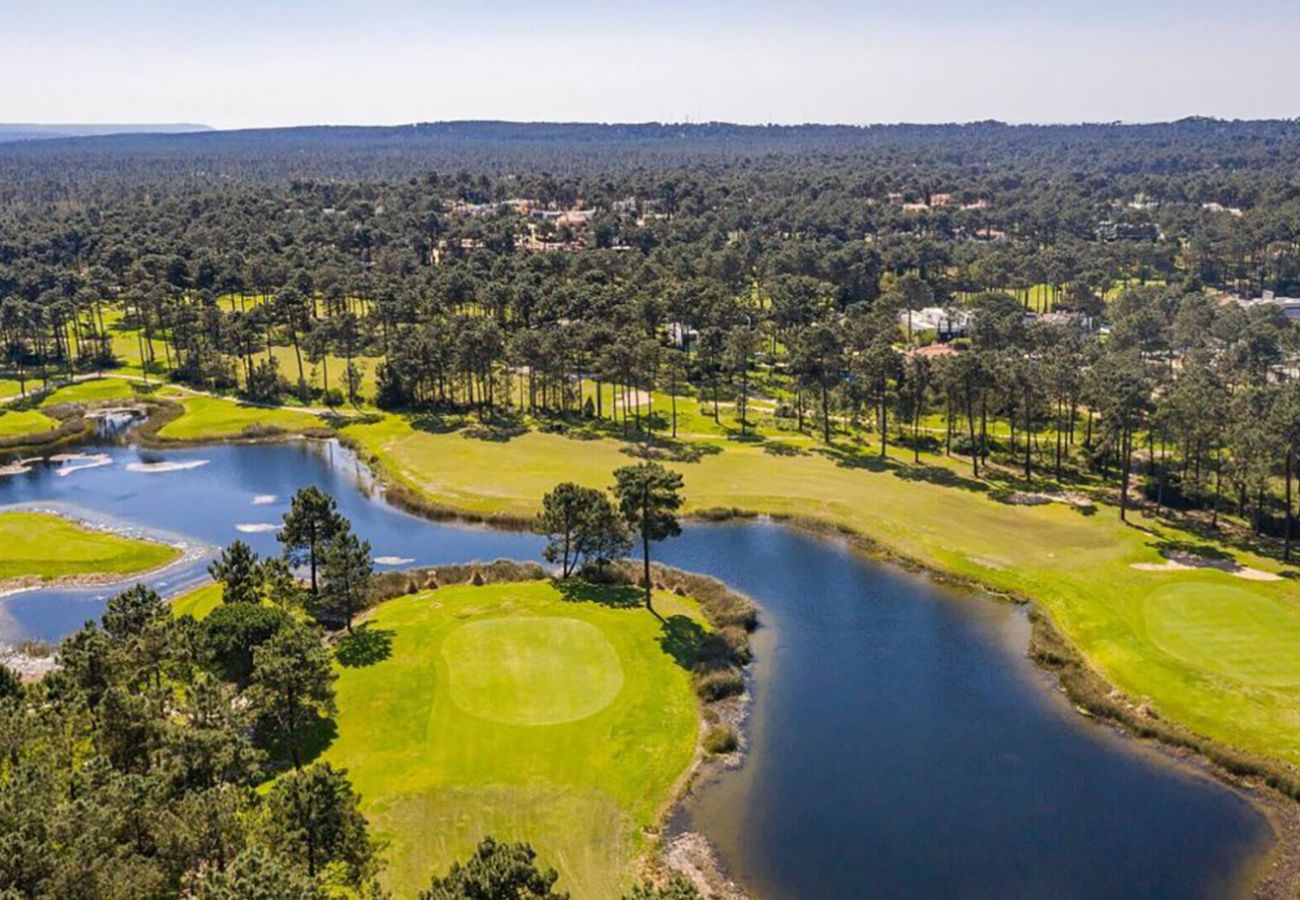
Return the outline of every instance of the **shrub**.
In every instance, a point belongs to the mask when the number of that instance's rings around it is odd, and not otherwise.
[[[744,678],[739,670],[731,668],[708,671],[698,677],[696,683],[696,691],[698,696],[707,702],[713,702],[743,693],[745,686]]]
[[[731,727],[724,725],[718,725],[709,729],[703,739],[703,745],[706,751],[712,754],[722,754],[736,751],[739,745],[737,733]]]

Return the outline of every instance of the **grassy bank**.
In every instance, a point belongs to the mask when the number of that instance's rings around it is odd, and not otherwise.
[[[1164,553],[1197,540],[1152,519],[1124,526],[1110,509],[1089,512],[1060,502],[1026,507],[1005,503],[989,483],[971,479],[959,465],[931,456],[922,467],[851,447],[822,449],[808,441],[752,442],[701,439],[692,443],[694,462],[667,462],[684,474],[688,510],[736,509],[807,519],[852,532],[919,563],[1037,601],[1064,635],[1110,683],[1188,728],[1224,744],[1300,764],[1300,657],[1288,637],[1300,633],[1300,594],[1291,578],[1260,582],[1212,568],[1140,570],[1133,565],[1164,566]],[[613,469],[630,461],[628,444],[615,440],[528,431],[484,433],[387,415],[377,422],[347,427],[342,431],[397,484],[437,505],[488,518],[521,519],[532,515],[541,494],[562,479],[608,487]],[[1238,552],[1236,563],[1271,575],[1280,568],[1269,560]]]
[[[561,874],[561,887],[580,897],[616,897],[630,882],[632,865],[646,845],[645,828],[653,826],[694,757],[698,731],[698,704],[691,686],[692,647],[704,620],[695,602],[666,591],[655,598],[667,621],[663,624],[637,605],[635,590],[627,587],[556,586],[546,582],[446,586],[387,601],[370,614],[361,633],[371,651],[339,671],[337,736],[324,758],[348,769],[376,832],[388,842],[387,888],[409,897],[432,875],[468,853],[483,834],[530,841]]]
[[[161,567],[177,559],[181,553],[178,549],[167,545],[129,538],[107,532],[90,529],[56,515],[35,512],[11,511],[0,513],[0,582],[36,579],[47,581],[59,579],[110,576],[127,576]]]

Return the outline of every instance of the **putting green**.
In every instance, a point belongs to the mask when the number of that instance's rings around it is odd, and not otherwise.
[[[1300,617],[1287,605],[1238,586],[1207,584],[1161,586],[1145,601],[1144,614],[1150,638],[1163,650],[1202,669],[1246,683],[1283,687],[1300,685]]]
[[[623,685],[623,670],[616,651],[599,629],[589,623],[569,618],[514,617],[480,621],[465,625],[448,636],[442,649],[449,675],[448,692],[453,703],[463,711],[492,721],[517,725],[549,725],[583,719],[607,707]]]

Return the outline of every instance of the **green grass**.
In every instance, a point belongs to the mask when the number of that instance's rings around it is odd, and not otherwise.
[[[398,896],[412,896],[454,860],[465,857],[483,835],[532,842],[544,862],[561,872],[560,887],[580,898],[613,898],[629,885],[633,863],[646,846],[642,828],[653,825],[694,757],[698,711],[688,673],[661,644],[665,627],[642,608],[566,598],[549,582],[447,587],[386,602],[370,616],[361,634],[391,642],[387,658],[363,668],[339,668],[337,737],[323,758],[347,769],[377,836],[388,842],[384,882]],[[695,603],[663,592],[655,602],[673,624],[699,619]],[[599,598],[623,596],[610,588]]]
[[[58,516],[44,513],[12,511],[0,513],[0,581],[23,578],[57,579],[66,577],[96,575],[129,575],[157,568],[176,559],[181,554],[178,549],[164,544],[133,539],[102,531],[92,530]]]
[[[175,393],[170,394],[185,408],[184,414],[161,429],[159,434],[163,439],[182,440],[204,440],[239,437],[251,428],[272,428],[291,433],[324,428],[325,424],[317,415],[293,410],[252,406],[231,399]]]
[[[188,615],[198,620],[204,619],[218,606],[222,603],[222,586],[215,582],[209,582],[184,593],[171,600],[170,608],[174,616],[179,617]]]
[[[87,404],[134,399],[136,395],[136,390],[132,382],[119,378],[96,378],[69,385],[58,389],[46,396],[41,405],[46,407],[74,403]]]
[[[28,436],[37,436],[55,430],[59,427],[58,421],[35,410],[6,410],[0,407],[0,438],[14,438]]]
[[[805,518],[854,531],[905,557],[1038,601],[1065,635],[1112,684],[1157,708],[1162,715],[1229,745],[1300,765],[1300,683],[1291,682],[1300,625],[1300,590],[1294,580],[1249,581],[1216,570],[1138,571],[1131,564],[1161,562],[1160,543],[1196,541],[1191,535],[1134,515],[1140,527],[1124,526],[1110,506],[1089,515],[1061,503],[1029,507],[998,503],[988,482],[971,480],[967,464],[927,455],[922,467],[910,466],[910,450],[898,450],[886,465],[845,441],[831,454],[806,439],[780,437],[786,453],[766,452],[764,444],[712,439],[697,440],[719,450],[693,463],[670,463],[684,475],[688,511],[729,508]],[[420,431],[400,417],[388,416],[376,423],[345,428],[403,485],[445,505],[483,515],[532,516],[543,493],[562,479],[608,488],[613,470],[634,460],[612,439],[584,440],[532,431],[506,441],[477,440],[463,432]],[[1189,588],[1203,593],[1204,603],[1184,610],[1167,598]],[[1277,572],[1278,563],[1242,552],[1235,555],[1242,565]]]

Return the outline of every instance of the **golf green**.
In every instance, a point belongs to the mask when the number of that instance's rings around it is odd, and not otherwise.
[[[598,628],[584,621],[568,618],[513,617],[481,621],[463,626],[448,636],[441,649],[449,672],[448,690],[453,703],[465,712],[494,721],[518,725],[548,725],[578,720],[599,712],[611,702],[623,684],[623,670],[616,651]]]

